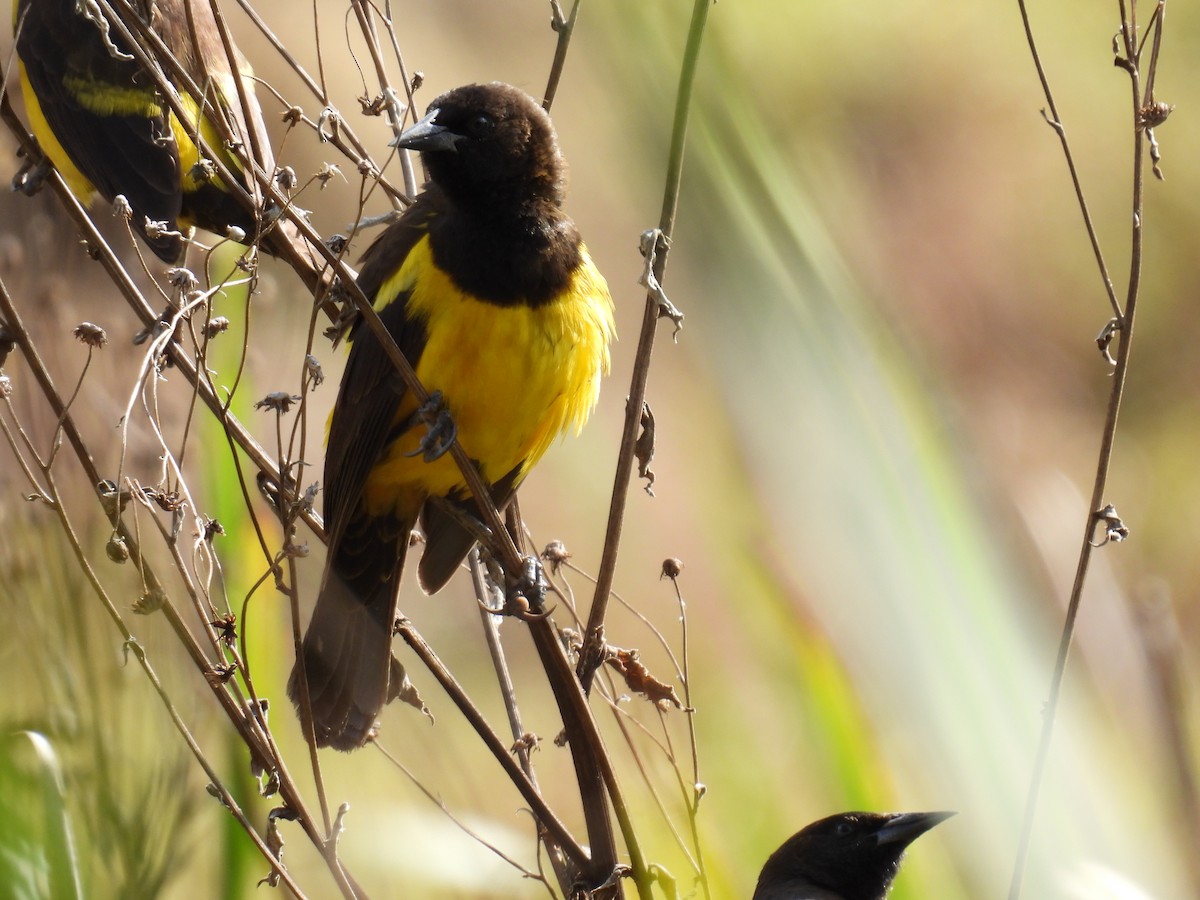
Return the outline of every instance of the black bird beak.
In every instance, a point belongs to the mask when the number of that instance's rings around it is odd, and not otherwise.
[[[423,152],[456,152],[456,144],[464,137],[434,123],[440,110],[434,107],[423,118],[392,141],[389,146]]]
[[[930,812],[926,813],[905,813],[894,815],[876,834],[877,844],[882,845],[892,843],[899,843],[906,846],[922,834],[955,814],[954,812]]]

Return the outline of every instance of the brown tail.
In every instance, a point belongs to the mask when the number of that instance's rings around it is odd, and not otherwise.
[[[317,744],[347,751],[363,746],[375,734],[377,718],[389,698],[389,686],[395,662],[390,651],[396,610],[396,595],[408,537],[406,529],[400,538],[374,545],[368,565],[346,568],[339,552],[330,563],[302,647],[302,659],[307,682]],[[298,659],[289,679],[287,692],[298,710],[302,710],[300,663]]]

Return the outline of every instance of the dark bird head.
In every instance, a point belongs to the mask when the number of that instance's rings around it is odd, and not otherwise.
[[[791,837],[770,856],[760,874],[754,900],[884,900],[896,875],[904,852],[913,840],[955,813],[947,812],[882,814],[866,812],[848,812],[827,817],[809,825]]]
[[[551,204],[555,207],[562,205],[565,189],[565,168],[550,118],[538,103],[518,88],[500,82],[462,86],[440,96],[431,103],[424,118],[393,141],[395,147],[420,151],[431,180],[461,209],[502,209],[515,211],[522,206]]]

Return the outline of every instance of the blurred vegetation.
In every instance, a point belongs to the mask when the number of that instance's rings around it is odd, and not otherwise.
[[[658,575],[663,557],[682,558],[704,799],[699,824],[714,897],[748,896],[765,855],[804,823],[841,809],[956,809],[960,814],[914,845],[893,897],[1000,897],[1008,883],[1044,699],[1094,470],[1109,376],[1092,340],[1110,316],[1024,41],[1014,4],[867,3],[719,3],[710,18],[666,291],[688,316],[677,345],[660,335],[648,397],[658,419],[655,496],[632,494],[616,587],[678,647],[676,598]],[[1200,493],[1200,356],[1194,353],[1197,211],[1197,9],[1171,5],[1157,94],[1179,109],[1159,131],[1167,180],[1148,184],[1146,224],[1148,270],[1109,496],[1133,531],[1132,541],[1103,548],[1093,563],[1035,834],[1026,897],[1184,897],[1199,893],[1197,811],[1187,803],[1196,772],[1200,558],[1189,522]],[[0,641],[4,725],[43,731],[61,754],[89,894],[96,896],[250,896],[266,869],[239,832],[213,837],[228,821],[134,668],[123,667],[119,637],[73,573],[55,525],[8,465],[0,465],[0,599],[8,624]],[[655,223],[687,3],[585,3],[554,113],[573,176],[570,208],[614,290],[622,340],[600,410],[583,436],[554,451],[522,489],[522,511],[538,542],[564,539],[581,571],[595,572],[641,307],[637,234]],[[325,760],[331,799],[353,803],[341,852],[374,896],[526,897],[538,892],[452,824],[376,752]],[[92,371],[82,415],[95,434],[112,434],[132,383],[131,319],[82,255],[50,196],[0,198],[0,273],[43,339],[60,335],[62,384],[82,365],[68,332],[82,318],[106,325],[112,342]],[[1110,64],[1117,5],[1073,1],[1035,12],[1034,24],[1119,292],[1128,267],[1130,133],[1127,78]],[[392,6],[407,64],[425,73],[424,101],[457,83],[498,78],[540,92],[554,47],[543,2],[419,1]],[[438,718],[434,727],[404,708],[385,716],[385,744],[453,813],[530,866],[531,824],[431,680],[418,681]],[[269,265],[250,317],[246,401],[297,382],[309,305],[287,271]],[[266,563],[250,538],[220,429],[202,426],[190,445],[205,459],[202,501],[230,535],[217,543],[231,604],[238,610]],[[431,599],[410,585],[400,604],[497,721],[471,593],[459,583]],[[201,736],[232,779],[246,763],[161,623],[149,617],[138,634],[180,698],[194,695]],[[282,701],[292,638],[281,596],[259,588],[243,619],[260,691]],[[648,852],[691,888],[687,865],[619,748],[616,752]],[[354,117],[362,83],[345,53],[343,7],[320,9],[335,102]],[[548,738],[558,729],[522,638],[510,651],[530,729]],[[343,230],[356,213],[357,186],[336,181],[306,201],[322,234]],[[287,3],[256,4],[292,51],[314,63],[311,21]],[[0,792],[8,822],[34,815],[23,756],[5,754]],[[631,615],[615,613],[607,632],[614,645],[640,647],[655,672],[670,672],[652,637]],[[341,356],[321,345],[327,380],[308,409],[309,460],[315,462]],[[285,88],[290,78],[239,17],[234,28],[262,78]],[[317,143],[290,137],[279,156],[299,172],[315,172],[325,157]],[[548,739],[535,759],[544,785],[569,784],[570,762]],[[322,884],[317,856],[296,834],[284,859],[304,882]],[[304,749],[288,703],[277,701],[272,725],[297,760]],[[5,832],[3,858],[37,871],[38,848]],[[388,134],[381,121],[353,119],[381,158]],[[316,541],[300,564],[310,600],[321,571]],[[95,447],[101,469],[116,467],[116,437]],[[45,439],[52,421],[34,404],[21,409]],[[240,414],[270,441],[274,425],[247,409]],[[90,548],[99,552],[108,533],[93,517]],[[648,765],[661,785],[674,777],[656,755]],[[568,574],[579,598],[590,596],[583,575]],[[126,468],[154,469],[150,450]]]

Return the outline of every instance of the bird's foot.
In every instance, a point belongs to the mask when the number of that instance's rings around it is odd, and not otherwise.
[[[535,555],[524,557],[522,571],[519,577],[512,581],[507,591],[505,613],[527,621],[543,619],[549,616],[554,610],[545,608],[545,596],[549,585],[545,578],[541,563]]]
[[[440,391],[434,391],[427,402],[418,409],[417,414],[428,427],[426,434],[422,437],[417,449],[406,455],[410,457],[420,455],[426,463],[433,462],[450,450],[457,437],[457,427],[449,410],[445,405]]]
[[[47,177],[51,169],[51,164],[44,156],[36,159],[27,159],[21,167],[12,178],[11,187],[13,191],[32,196],[39,192],[44,186]]]

